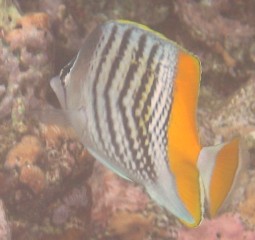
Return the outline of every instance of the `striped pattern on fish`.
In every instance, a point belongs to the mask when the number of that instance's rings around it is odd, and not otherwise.
[[[196,122],[196,110],[200,79],[200,64],[197,58],[162,35],[142,25],[123,20],[105,22],[89,34],[83,46],[75,58],[61,71],[60,76],[53,79],[51,85],[73,127],[85,146],[95,158],[121,176],[138,183],[143,186],[154,200],[176,216],[185,224],[192,227],[197,226],[203,217],[205,196],[212,216],[216,213],[228,195],[235,179],[235,175],[239,168],[239,143],[236,139],[228,143],[211,147],[201,147],[199,141]]]
[[[90,135],[97,152],[130,170],[136,176],[138,180],[153,180],[156,176],[156,171],[154,171],[156,164],[154,161],[160,156],[167,162],[166,148],[167,144],[167,124],[171,106],[171,100],[173,85],[172,80],[174,75],[175,67],[173,63],[176,62],[177,48],[173,45],[167,45],[162,41],[151,36],[137,28],[126,25],[117,26],[113,23],[107,25],[103,34],[94,52],[88,73],[89,78],[84,83],[84,90],[85,102],[90,102],[92,98],[92,104],[88,104],[88,116],[91,116],[91,124],[89,128]],[[170,64],[173,68],[167,68]]]

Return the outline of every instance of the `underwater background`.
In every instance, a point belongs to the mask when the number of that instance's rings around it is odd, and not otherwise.
[[[255,1],[225,0],[187,0],[183,1],[153,0],[0,0],[0,240],[81,240],[85,239],[106,240],[158,240],[162,239],[197,240],[255,240],[255,235],[255,40]],[[51,78],[58,74],[62,67],[76,55],[88,33],[98,25],[110,19],[126,19],[142,23],[163,34],[199,57],[202,67],[201,83],[198,112],[198,125],[202,144],[206,146],[220,143],[240,135],[248,149],[247,158],[243,160],[247,166],[247,170],[243,172],[231,197],[218,216],[212,219],[205,219],[197,229],[187,229],[178,220],[151,201],[145,192],[135,184],[122,179],[94,160],[70,130],[62,126],[36,120],[30,116],[29,110],[60,106],[49,84]]]

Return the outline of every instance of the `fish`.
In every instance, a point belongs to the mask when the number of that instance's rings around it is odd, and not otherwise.
[[[227,198],[233,187],[241,164],[240,159],[239,138],[214,146],[201,146],[197,125],[196,115],[201,73],[200,61],[197,57],[163,35],[144,25],[126,20],[110,20],[98,26],[90,33],[76,56],[61,70],[60,74],[52,79],[50,83],[68,120],[86,149],[100,162],[120,176],[140,185],[157,204],[167,210],[188,227],[197,227],[204,217],[206,208],[211,216],[215,216]]]

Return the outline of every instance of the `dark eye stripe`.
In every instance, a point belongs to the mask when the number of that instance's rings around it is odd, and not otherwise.
[[[76,56],[65,66],[64,66],[60,72],[59,78],[60,77],[61,84],[63,88],[64,95],[65,107],[67,107],[67,100],[66,85],[67,85],[66,80],[66,76],[68,75],[74,64],[76,59],[77,59],[77,56]]]
[[[97,69],[96,70],[96,74],[94,79],[93,80],[93,85],[92,89],[93,93],[93,101],[92,101],[94,112],[95,126],[96,124],[97,133],[99,137],[99,140],[104,149],[105,152],[107,152],[107,147],[106,149],[105,143],[103,139],[102,134],[103,129],[101,129],[100,124],[100,120],[99,115],[100,117],[99,110],[100,110],[98,107],[97,88],[98,84],[100,84],[99,77],[101,70],[102,72],[103,65],[105,61],[105,57],[102,57],[101,61],[100,61]],[[112,48],[112,44],[113,44],[116,37],[116,34],[118,29],[116,25],[111,29],[111,33],[103,49],[102,56],[107,56],[111,50]]]
[[[77,57],[76,55],[66,66],[64,66],[60,72],[60,79],[63,87],[65,88],[66,85],[65,80],[65,79],[67,75],[70,71],[73,66],[75,61]]]

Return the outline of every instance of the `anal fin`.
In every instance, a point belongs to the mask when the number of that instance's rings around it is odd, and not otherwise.
[[[198,166],[203,183],[209,207],[209,212],[211,216],[217,215],[216,214],[231,191],[233,185],[239,168],[239,139],[235,139],[230,142],[210,147],[205,147],[201,150],[198,161]]]

